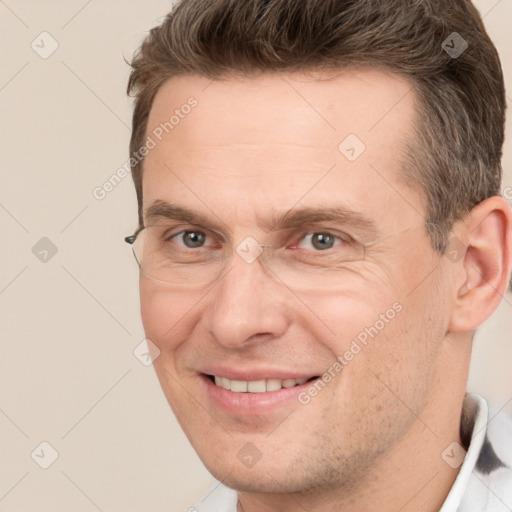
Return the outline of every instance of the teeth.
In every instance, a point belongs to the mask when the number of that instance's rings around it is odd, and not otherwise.
[[[248,388],[248,382],[246,381],[231,380],[230,383],[231,383],[230,390],[234,392],[247,392]],[[223,384],[224,382],[224,377],[223,379]]]
[[[282,386],[285,388],[290,388],[295,386],[295,379],[286,379],[282,381]]]
[[[265,392],[266,390],[266,381],[264,380],[261,380],[257,381],[251,381],[247,383],[247,391],[251,393],[258,393]]]
[[[247,381],[231,380],[227,378],[215,376],[214,379],[216,385],[225,389],[240,393],[248,392],[251,393],[260,393],[268,391],[276,391],[282,388],[289,388],[303,384],[308,381],[308,378],[294,379],[286,379],[282,380],[278,379],[270,379],[254,381]]]
[[[282,385],[281,384],[282,381],[278,379],[268,379],[266,382],[266,390],[269,391],[275,391],[281,389]]]
[[[220,385],[224,388],[228,390],[232,389],[231,388],[231,382],[229,379],[222,377],[221,379],[221,383]]]

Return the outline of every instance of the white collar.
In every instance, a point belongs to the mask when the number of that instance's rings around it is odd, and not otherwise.
[[[463,408],[465,413],[469,415],[469,427],[472,433],[469,447],[457,477],[444,503],[439,512],[455,512],[459,507],[467,488],[470,477],[475,467],[483,445],[487,431],[488,413],[488,405],[484,398],[476,394],[467,394],[464,401]]]

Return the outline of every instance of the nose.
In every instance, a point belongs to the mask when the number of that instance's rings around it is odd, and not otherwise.
[[[278,280],[265,266],[261,260],[257,259],[251,263],[246,262],[234,252],[221,279],[210,293],[208,306],[202,315],[202,321],[214,340],[225,347],[233,349],[240,349],[245,347],[250,343],[267,341],[283,336],[290,324],[291,319],[290,308],[293,296],[283,283]]]

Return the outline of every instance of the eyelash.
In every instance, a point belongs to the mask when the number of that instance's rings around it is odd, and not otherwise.
[[[344,244],[349,244],[354,241],[347,235],[342,236],[334,233],[330,231],[322,230],[318,230],[316,231],[309,231],[302,234],[298,242],[294,243],[297,245],[301,242],[308,236],[312,235],[317,234],[327,235]],[[203,234],[207,237],[210,236],[206,233],[198,229],[186,229],[174,234],[168,236],[165,240],[172,240],[186,233],[199,233]],[[183,244],[177,244],[186,250],[191,251],[197,250],[198,251],[204,250],[207,248],[203,246],[196,248],[191,248],[187,247]],[[319,250],[309,249],[313,252],[321,254],[322,253],[326,253],[338,246],[339,244],[323,251]]]

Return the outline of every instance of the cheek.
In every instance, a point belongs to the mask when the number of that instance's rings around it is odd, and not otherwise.
[[[191,297],[182,290],[178,291],[169,289],[141,277],[139,285],[140,296],[141,316],[146,338],[156,345],[160,352],[158,356],[153,362],[153,366],[167,400],[182,426],[187,424],[186,417],[191,401],[187,399],[188,375],[179,369],[180,348],[190,336],[191,331],[197,322],[193,315],[197,308],[198,298]]]
[[[141,278],[139,289],[140,293],[141,316],[146,336],[164,353],[176,349],[186,330],[194,313],[194,300],[189,298],[187,294],[168,289],[145,279]]]
[[[368,341],[383,334],[388,330],[389,326],[398,322],[403,307],[398,294],[386,287],[379,289],[372,287],[360,287],[347,290],[341,290],[337,293],[318,293],[315,297],[311,296],[307,302],[308,309],[315,314],[316,321],[314,323],[319,327],[314,336],[319,340],[329,340],[331,351],[339,355],[350,349],[352,341],[358,340],[362,346]]]
[[[141,278],[140,285],[140,296],[141,316],[146,336],[161,349],[162,335],[169,326],[169,315],[173,311],[168,303],[169,296],[160,292]]]
[[[404,388],[410,380],[422,374],[424,380],[428,380],[429,367],[433,366],[440,342],[443,338],[442,301],[433,289],[434,283],[427,279],[416,292],[409,293],[418,282],[413,278],[417,270],[391,276],[379,275],[373,272],[360,278],[359,285],[343,290],[336,294],[319,294],[310,297],[307,305],[319,318],[314,336],[325,343],[334,357],[343,358],[345,380],[337,381],[344,386],[354,387],[354,395],[358,396],[357,387],[379,388],[383,386],[371,375],[370,370],[378,375],[385,375],[391,387]]]

